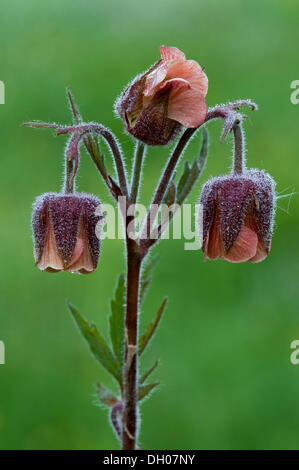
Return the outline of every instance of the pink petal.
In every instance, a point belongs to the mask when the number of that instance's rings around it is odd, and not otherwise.
[[[93,262],[90,251],[88,240],[82,222],[81,224],[74,252],[72,258],[67,267],[66,270],[70,272],[83,273],[85,274],[93,272],[95,268]]]
[[[177,48],[175,47],[168,47],[163,45],[163,46],[160,47],[160,51],[162,60],[166,61],[175,60],[185,60],[186,58],[184,53]]]
[[[206,75],[200,66],[197,62],[192,60],[188,60],[174,63],[169,65],[166,78],[168,80],[174,78],[181,78],[189,82],[192,87],[199,91],[205,96],[206,96],[208,89],[208,79]]]
[[[79,235],[76,241],[76,243],[74,251],[71,259],[67,267],[68,268],[72,265],[74,265],[80,258],[84,250],[84,243],[83,238]]]
[[[145,96],[150,96],[154,93],[156,88],[165,78],[167,74],[168,67],[167,63],[163,62],[161,64],[157,65],[157,67],[151,72],[147,75],[145,85],[143,92],[144,97]]]
[[[178,89],[178,88],[182,89],[183,88],[190,89],[191,87],[188,81],[185,80],[181,78],[175,78],[163,82],[163,83],[158,89],[158,93],[161,93],[169,89],[169,88],[173,88]]]
[[[76,273],[87,274],[93,272],[95,269],[89,250],[84,250],[78,260],[73,264],[69,266],[66,270],[70,272]]]
[[[52,224],[50,224],[47,235],[45,240],[41,258],[36,264],[39,269],[43,271],[52,272],[57,272],[63,270],[64,266],[61,258],[58,252],[57,248],[53,229]]]
[[[180,86],[172,87],[169,98],[168,111],[168,117],[180,123],[187,128],[192,128],[197,127],[203,123],[208,109],[203,94],[199,91],[193,88],[188,88]]]
[[[233,263],[237,263],[247,261],[254,257],[256,255],[258,243],[258,239],[257,235],[254,231],[247,227],[243,226],[240,231],[239,235],[233,245],[229,250],[222,258]]]
[[[215,221],[210,231],[207,235],[207,236],[204,249],[205,257],[211,260],[217,259],[218,258],[222,258],[225,252],[224,249],[220,234],[219,228],[218,217],[216,217]]]
[[[253,263],[257,263],[260,262],[266,258],[268,254],[268,252],[265,247],[263,242],[259,240],[256,253],[254,257],[252,257],[249,261]]]

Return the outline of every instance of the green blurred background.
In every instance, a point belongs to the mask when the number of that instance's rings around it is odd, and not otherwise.
[[[109,301],[117,276],[125,268],[122,241],[105,240],[98,270],[90,276],[41,273],[34,267],[30,225],[31,205],[37,194],[60,189],[65,137],[54,138],[51,132],[20,127],[23,121],[36,119],[68,123],[71,119],[65,95],[66,86],[70,86],[86,120],[99,121],[114,129],[127,155],[127,163],[131,165],[132,141],[124,133],[112,110],[114,100],[129,80],[158,59],[160,44],[175,45],[206,68],[209,79],[208,105],[240,98],[253,98],[261,108],[246,121],[248,165],[268,170],[276,180],[280,196],[296,192],[298,179],[298,127],[299,107],[290,103],[290,83],[299,78],[298,59],[298,1],[232,1],[166,0],[136,1],[54,0],[50,2],[5,0],[1,4],[0,55],[0,79],[6,84],[6,104],[0,107],[0,195],[1,217],[0,338],[6,345],[6,365],[0,366],[0,448],[5,449],[112,449],[118,446],[105,412],[96,405],[95,382],[102,381],[111,387],[115,387],[106,373],[93,359],[66,309],[65,298],[70,299],[88,319],[95,320],[100,330],[107,332]],[[158,334],[145,355],[142,367],[150,366],[155,358],[160,358],[160,366],[154,377],[162,382],[159,390],[141,406],[141,444],[148,449],[211,448],[254,449],[299,448],[299,367],[290,364],[290,342],[299,338],[298,293],[298,227],[299,217],[298,194],[279,199],[272,253],[263,263],[234,265],[219,261],[204,263],[202,252],[184,251],[182,241],[163,241],[158,248],[161,258],[142,312],[141,327],[151,319],[164,295],[169,294],[169,304]],[[210,156],[202,180],[225,172],[230,165],[231,141],[220,145],[221,122],[210,123]],[[156,147],[148,152],[141,201],[148,202],[170,149]],[[79,189],[97,194],[103,201],[111,201],[91,162],[84,152],[79,177]],[[199,139],[194,139],[183,159],[191,159],[198,149]],[[188,202],[196,202],[200,189],[197,185]]]

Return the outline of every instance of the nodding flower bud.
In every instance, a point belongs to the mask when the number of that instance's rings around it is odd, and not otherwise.
[[[275,204],[275,183],[269,174],[258,170],[245,170],[242,175],[234,174],[213,178],[203,186],[200,201],[203,207],[203,249],[206,258],[212,259],[221,258],[233,263],[248,261],[255,263],[262,261],[270,252]]]
[[[96,234],[96,227],[99,221],[103,219],[100,201],[93,196],[79,193],[68,194],[47,193],[38,197],[34,204],[32,219],[32,224],[34,244],[34,254],[36,265],[40,270],[50,272],[66,271],[87,274],[93,272],[97,266],[100,252],[100,241]]]
[[[185,54],[175,47],[160,46],[161,59],[146,72],[138,76],[129,84],[116,103],[116,111],[122,119],[129,133],[138,139],[149,145],[164,145],[170,142],[175,135],[179,132],[182,126],[189,128],[196,128],[204,122],[207,112],[207,106],[205,100],[208,88],[208,78],[198,63],[193,60],[186,60]]]

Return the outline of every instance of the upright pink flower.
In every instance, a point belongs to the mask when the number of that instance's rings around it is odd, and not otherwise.
[[[36,265],[40,270],[50,272],[67,271],[85,274],[93,272],[97,265],[100,252],[100,242],[96,235],[96,226],[98,222],[102,217],[98,209],[100,201],[91,195],[79,194],[65,194],[47,193],[38,197],[35,203],[32,218],[32,223],[34,243],[34,254]],[[96,208],[98,216],[95,214]]]
[[[246,170],[242,175],[229,175],[210,179],[203,187],[200,202],[203,206],[203,249],[206,258],[213,259],[221,258],[233,263],[248,261],[255,263],[262,261],[270,252],[275,204],[275,184],[272,178],[267,173],[257,170]]]
[[[124,122],[128,132],[145,143],[151,145],[165,145],[174,137],[181,127],[194,128],[202,124],[206,118],[207,108],[205,100],[208,88],[208,78],[198,63],[193,60],[186,60],[185,54],[175,47],[160,46],[161,59],[146,72],[138,76],[130,83],[116,103],[116,110]]]

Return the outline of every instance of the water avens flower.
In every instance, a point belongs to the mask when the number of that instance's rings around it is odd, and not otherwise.
[[[203,206],[204,249],[206,256],[212,259],[219,257],[232,262],[250,261],[259,262],[270,252],[275,199],[274,181],[267,173],[257,170],[246,170],[240,108],[247,104],[253,111],[257,107],[250,99],[213,107],[207,111],[205,100],[208,84],[205,74],[196,62],[187,60],[180,50],[162,46],[161,60],[144,74],[136,78],[125,91],[117,103],[117,109],[129,132],[137,138],[130,181],[120,145],[112,132],[100,123],[83,121],[72,95],[67,91],[75,124],[68,126],[39,122],[26,124],[34,127],[56,129],[57,134],[71,134],[65,150],[65,177],[62,193],[48,193],[41,196],[35,202],[32,220],[35,261],[40,270],[53,272],[64,271],[88,273],[93,271],[98,263],[100,244],[97,236],[101,231],[103,217],[100,202],[92,196],[77,193],[75,183],[80,161],[80,143],[84,143],[86,149],[122,216],[126,255],[126,275],[120,274],[111,303],[110,324],[110,339],[108,343],[94,324],[88,322],[72,304],[68,303],[72,315],[95,357],[120,386],[116,395],[102,384],[98,384],[98,397],[101,403],[110,409],[110,421],[124,451],[139,449],[139,403],[160,383],[147,380],[158,365],[158,361],[141,376],[139,372],[140,357],[156,332],[167,303],[167,297],[164,298],[157,313],[143,334],[139,335],[138,321],[145,290],[148,286],[157,257],[144,264],[155,244],[159,242],[174,216],[176,208],[182,205],[194,187],[204,167],[208,152],[207,130],[203,129],[202,147],[190,166],[186,163],[180,178],[176,179],[176,171],[181,155],[200,125],[219,118],[224,120],[222,141],[231,130],[234,134],[234,161],[232,171],[229,175],[211,179],[204,185],[200,201]],[[172,151],[160,177],[145,218],[144,229],[139,237],[139,224],[133,204],[139,204],[138,196],[146,153],[143,142],[153,144],[167,144],[181,126],[187,127]],[[111,172],[112,165],[107,165],[99,143],[98,136],[106,141],[115,164],[115,173]],[[165,203],[169,210],[169,218],[156,224],[155,208],[163,210]],[[142,275],[143,266],[147,276]]]
[[[67,271],[85,274],[93,272],[97,266],[100,252],[100,242],[95,233],[96,225],[102,217],[99,209],[100,201],[93,196],[79,193],[69,194],[47,193],[38,197],[34,204],[32,219],[32,224],[34,244],[34,254],[36,265],[40,270],[50,272]],[[95,215],[96,208],[99,215]]]
[[[116,103],[116,111],[123,120],[127,130],[136,138],[149,145],[166,145],[178,133],[182,126],[189,128],[196,128],[204,122],[207,112],[207,106],[205,100],[208,88],[208,78],[199,64],[193,60],[187,60],[184,53],[174,47],[160,46],[161,59],[144,73],[138,76],[129,84]]]
[[[203,187],[200,202],[203,206],[203,248],[206,258],[213,259],[220,258],[233,263],[248,261],[255,263],[262,261],[270,252],[275,204],[275,183],[269,174],[259,170],[245,170],[241,175],[233,174],[210,179]]]

